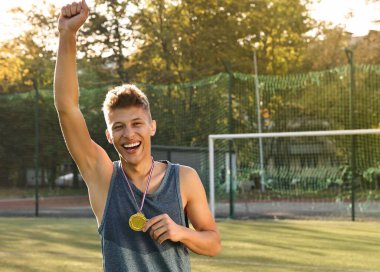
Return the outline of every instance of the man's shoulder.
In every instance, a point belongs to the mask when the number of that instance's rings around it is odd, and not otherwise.
[[[171,166],[172,168],[173,166],[178,168],[180,172],[180,174],[189,175],[193,174],[197,174],[197,171],[193,168],[189,166],[174,162],[172,162],[168,160],[160,160],[156,161],[160,164],[164,164],[166,165],[165,167]]]
[[[190,187],[196,183],[201,183],[200,177],[195,169],[189,166],[183,165],[179,165],[179,173],[180,183]]]
[[[185,175],[198,175],[196,170],[195,169],[191,167],[186,165],[178,164],[178,165],[180,172],[181,172]]]

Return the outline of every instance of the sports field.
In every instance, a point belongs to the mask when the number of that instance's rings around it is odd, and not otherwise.
[[[219,256],[214,258],[202,257],[192,254],[192,263],[193,271],[203,271],[207,272],[218,271],[266,271],[270,272],[301,271],[321,271],[370,272],[380,271],[380,222],[309,221],[281,220],[245,221],[226,220],[217,222],[222,235],[223,250]],[[96,229],[96,224],[93,219],[9,218],[0,218],[0,271],[5,272],[18,271],[22,272],[47,271],[74,272],[87,271],[100,272],[102,267],[100,244]]]

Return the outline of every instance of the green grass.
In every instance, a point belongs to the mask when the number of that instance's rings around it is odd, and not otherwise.
[[[214,258],[204,257],[192,254],[192,271],[201,272],[226,271],[230,272],[245,271],[285,272],[308,271],[380,272],[380,222],[293,221],[289,220],[271,221],[245,221],[225,220],[218,223],[222,238],[223,249],[221,254]],[[0,266],[2,272],[58,271],[63,272],[73,271],[77,272],[84,271],[100,272],[102,267],[100,242],[96,229],[95,219],[68,219],[0,218]]]
[[[78,189],[70,188],[62,188],[58,187],[54,188],[43,187],[39,188],[39,196],[42,197],[66,196],[75,196],[82,195],[87,196],[88,194],[87,188],[84,186]],[[22,188],[12,187],[0,187],[0,199],[4,199],[19,198],[19,199],[26,198],[35,198],[35,187],[26,187]]]

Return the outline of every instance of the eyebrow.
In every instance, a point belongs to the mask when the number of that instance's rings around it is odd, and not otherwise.
[[[143,121],[145,120],[140,117],[137,117],[131,120],[130,121],[130,122],[139,121]],[[113,127],[118,124],[122,124],[124,123],[120,121],[116,121],[116,122],[112,124],[112,128]]]
[[[117,125],[122,124],[122,122],[116,122],[114,123],[113,123],[111,127],[113,128]]]

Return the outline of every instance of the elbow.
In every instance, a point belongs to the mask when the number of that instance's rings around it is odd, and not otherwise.
[[[60,106],[56,104],[55,106],[57,113],[59,117],[63,117],[63,116],[67,115],[68,111],[67,108]]]
[[[209,254],[207,254],[207,256],[212,257],[217,257],[221,251],[221,245],[218,246],[218,247],[209,252]]]
[[[215,248],[211,255],[210,255],[211,257],[215,257],[219,255],[222,249],[222,246],[220,240],[219,240],[216,247]]]
[[[221,251],[222,248],[221,245],[217,245],[219,246],[213,248],[208,251],[205,255],[209,257],[214,257],[218,256]]]
[[[54,95],[54,105],[56,110],[58,114],[62,113],[63,114],[70,112],[79,108],[79,104],[77,99],[70,99],[69,97],[65,97],[57,95]]]
[[[54,105],[57,112],[59,113],[63,111],[63,107],[58,103],[55,101]]]
[[[67,107],[66,103],[65,103],[62,101],[61,101],[55,97],[54,98],[54,105],[57,112],[58,113],[62,113],[66,111]]]
[[[75,105],[67,103],[62,103],[55,101],[54,105],[55,105],[56,110],[59,116],[65,115],[71,112],[77,108]]]
[[[219,255],[222,249],[221,240],[219,234],[213,246],[209,248],[209,250],[207,256],[211,257],[215,257]]]

